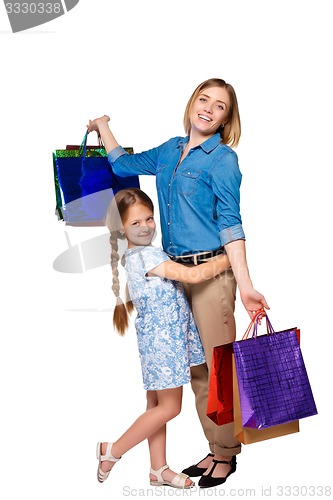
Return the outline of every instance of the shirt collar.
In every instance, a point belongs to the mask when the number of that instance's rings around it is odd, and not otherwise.
[[[198,148],[200,147],[201,149],[207,153],[209,153],[218,146],[221,142],[221,137],[219,133],[217,133],[196,147]],[[178,145],[178,147],[182,147],[183,149],[186,144],[187,144],[189,140],[189,136],[180,139]]]

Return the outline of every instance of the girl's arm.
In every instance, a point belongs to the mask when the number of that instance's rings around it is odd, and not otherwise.
[[[208,260],[208,261],[199,265],[190,267],[172,261],[167,260],[150,271],[148,275],[155,275],[173,280],[179,281],[192,284],[200,283],[213,277],[221,273],[231,266],[227,255],[222,254]]]
[[[100,136],[103,142],[106,152],[108,153],[119,145],[109,127],[108,123],[111,119],[106,115],[102,116],[104,117],[97,118],[93,120],[89,120],[89,124],[87,126],[88,132],[96,131]]]
[[[252,319],[254,315],[253,312],[263,308],[270,309],[265,299],[265,297],[254,289],[249,273],[246,257],[246,252],[245,241],[241,239],[225,244],[225,248],[230,261],[231,266],[234,273],[237,284],[239,288],[241,299],[249,315]]]

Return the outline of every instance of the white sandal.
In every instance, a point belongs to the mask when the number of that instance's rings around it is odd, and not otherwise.
[[[106,455],[102,455],[101,448],[102,450],[102,444],[103,443],[99,442],[97,443],[96,454],[97,458],[99,461],[97,473],[97,478],[100,483],[102,483],[108,478],[110,471],[104,472],[101,468],[101,463],[105,461],[115,462],[119,461],[121,457],[120,458],[116,458],[111,454],[111,450],[113,443],[107,443]]]
[[[157,470],[150,468],[150,473],[156,476],[157,480],[150,480],[150,485],[155,486],[171,486],[177,488],[187,489],[191,488],[196,485],[193,481],[190,485],[186,485],[186,481],[189,477],[187,474],[181,473],[176,474],[172,481],[168,481],[163,479],[162,474],[163,471],[169,468],[168,464],[163,466]]]

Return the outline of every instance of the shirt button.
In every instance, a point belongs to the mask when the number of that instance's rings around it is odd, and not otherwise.
[[[188,172],[188,175],[192,174],[190,173],[192,172]]]
[[[168,225],[170,225],[170,222],[168,222]]]

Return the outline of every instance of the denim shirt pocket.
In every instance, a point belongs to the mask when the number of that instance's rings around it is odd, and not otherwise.
[[[178,181],[178,185],[179,193],[186,195],[192,195],[194,192],[197,185],[202,171],[200,170],[185,170],[179,173]]]
[[[156,168],[156,187],[158,192],[161,188],[161,178],[165,169],[168,167],[166,166],[168,165],[159,163]]]

